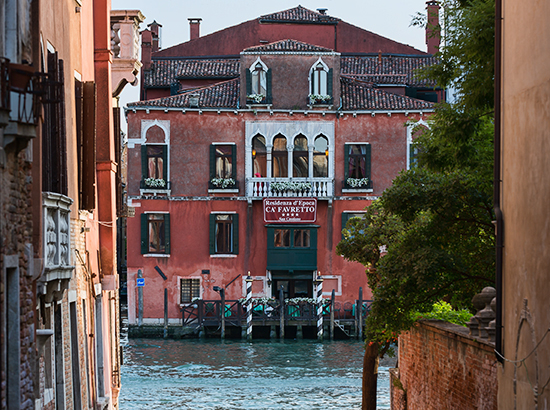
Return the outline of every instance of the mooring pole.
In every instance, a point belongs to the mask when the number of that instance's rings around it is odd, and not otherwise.
[[[221,317],[221,340],[225,339],[225,289],[222,288],[220,291],[221,301],[221,307],[220,311]]]
[[[316,280],[316,292],[317,314],[317,337],[319,341],[323,341],[323,307],[322,288],[323,280],[320,275],[319,271]]]
[[[280,315],[280,339],[283,340],[285,336],[285,305],[283,288],[282,285],[279,291]]]
[[[249,342],[252,341],[252,333],[253,327],[252,323],[253,313],[253,303],[251,298],[252,292],[252,284],[253,280],[251,276],[250,277],[250,270],[245,280],[246,282],[246,303],[245,303],[247,311],[247,339]]]
[[[164,338],[166,339],[168,336],[168,301],[167,288],[165,288],[164,291]]]
[[[331,293],[330,315],[330,339],[334,341],[334,314],[335,294],[335,290],[333,289]]]
[[[143,288],[142,286],[138,286],[138,326],[142,326],[143,322]],[[142,270],[138,268],[137,276],[140,280],[143,276]]]
[[[362,341],[363,333],[363,325],[362,310],[363,306],[362,291],[362,287],[360,287],[359,290],[359,298],[357,302],[357,306],[356,310],[358,319],[358,339]]]

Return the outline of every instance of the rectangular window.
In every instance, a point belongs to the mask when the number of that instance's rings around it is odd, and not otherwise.
[[[235,182],[231,183],[218,180],[227,180],[232,179],[236,181],[236,144],[212,144],[210,147],[210,181],[209,188],[212,189],[224,189],[222,188],[232,189],[236,188]]]
[[[310,230],[306,229],[295,229],[294,232],[294,247],[299,247],[306,248],[310,247]]]
[[[141,188],[155,187],[158,188],[166,188],[166,182],[168,182],[167,163],[167,145],[161,144],[155,145],[141,145],[142,163],[142,178],[146,185]],[[151,180],[163,180],[165,185],[153,181]]]
[[[288,229],[275,229],[274,238],[274,246],[277,247],[290,247],[290,230]]]
[[[372,188],[371,173],[371,144],[345,144],[344,161],[345,159],[345,182],[344,186],[347,188]],[[368,185],[361,184],[351,185],[347,181],[349,178],[359,180],[366,178],[368,179]]]
[[[342,221],[341,230],[345,229],[348,221],[353,218],[362,218],[365,214],[365,212],[355,212],[351,211],[349,212],[342,212],[341,217],[342,215]],[[343,232],[342,234],[342,240],[344,237]]]
[[[170,214],[141,214],[141,248],[142,254],[170,254]]]
[[[180,303],[189,303],[196,299],[200,298],[200,279],[181,279],[180,284],[181,292]]]
[[[238,254],[238,214],[210,214],[210,254]]]
[[[310,248],[310,229],[274,229],[274,247],[278,248],[281,247],[285,247]]]

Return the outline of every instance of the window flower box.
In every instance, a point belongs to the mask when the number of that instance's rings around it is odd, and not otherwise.
[[[369,178],[349,178],[346,180],[346,184],[351,188],[367,188],[369,185]]]
[[[311,95],[308,96],[309,100],[309,104],[314,105],[327,105],[332,104],[332,96],[328,95],[309,94]]]
[[[250,94],[248,95],[247,96],[247,103],[254,104],[258,104],[265,103],[266,101],[266,96],[262,94]]]
[[[165,180],[163,179],[151,178],[147,178],[143,181],[144,183],[144,187],[147,188],[151,188],[166,189],[167,184]]]
[[[236,187],[236,181],[232,178],[214,178],[210,180],[210,184],[213,189],[232,189]]]
[[[288,181],[286,182],[271,182],[270,187],[271,191],[280,193],[285,192],[306,192],[311,190],[312,184],[309,182],[296,182]]]

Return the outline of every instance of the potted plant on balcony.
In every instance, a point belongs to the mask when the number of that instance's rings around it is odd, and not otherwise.
[[[166,182],[164,179],[160,178],[146,178],[144,181],[146,187],[153,188],[157,188],[164,189],[166,186]]]
[[[350,188],[367,188],[369,183],[369,178],[353,178],[349,177],[351,178],[347,178],[346,183]]]
[[[272,182],[270,185],[271,191],[276,192],[308,192],[312,186],[310,182],[298,182],[286,181],[284,182]]]
[[[210,180],[211,185],[217,188],[223,189],[227,188],[231,188],[235,186],[235,180],[232,178],[214,178]]]

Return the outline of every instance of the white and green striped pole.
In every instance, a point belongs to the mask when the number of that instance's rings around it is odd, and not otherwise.
[[[323,284],[323,280],[321,277],[320,273],[318,271],[316,281],[316,292],[317,314],[317,337],[319,341],[323,341],[323,301],[322,294]]]
[[[253,308],[251,296],[252,294],[252,284],[253,280],[251,276],[250,275],[250,270],[245,280],[246,282],[246,301],[245,301],[247,312],[247,340],[250,341],[252,340],[252,322]]]

